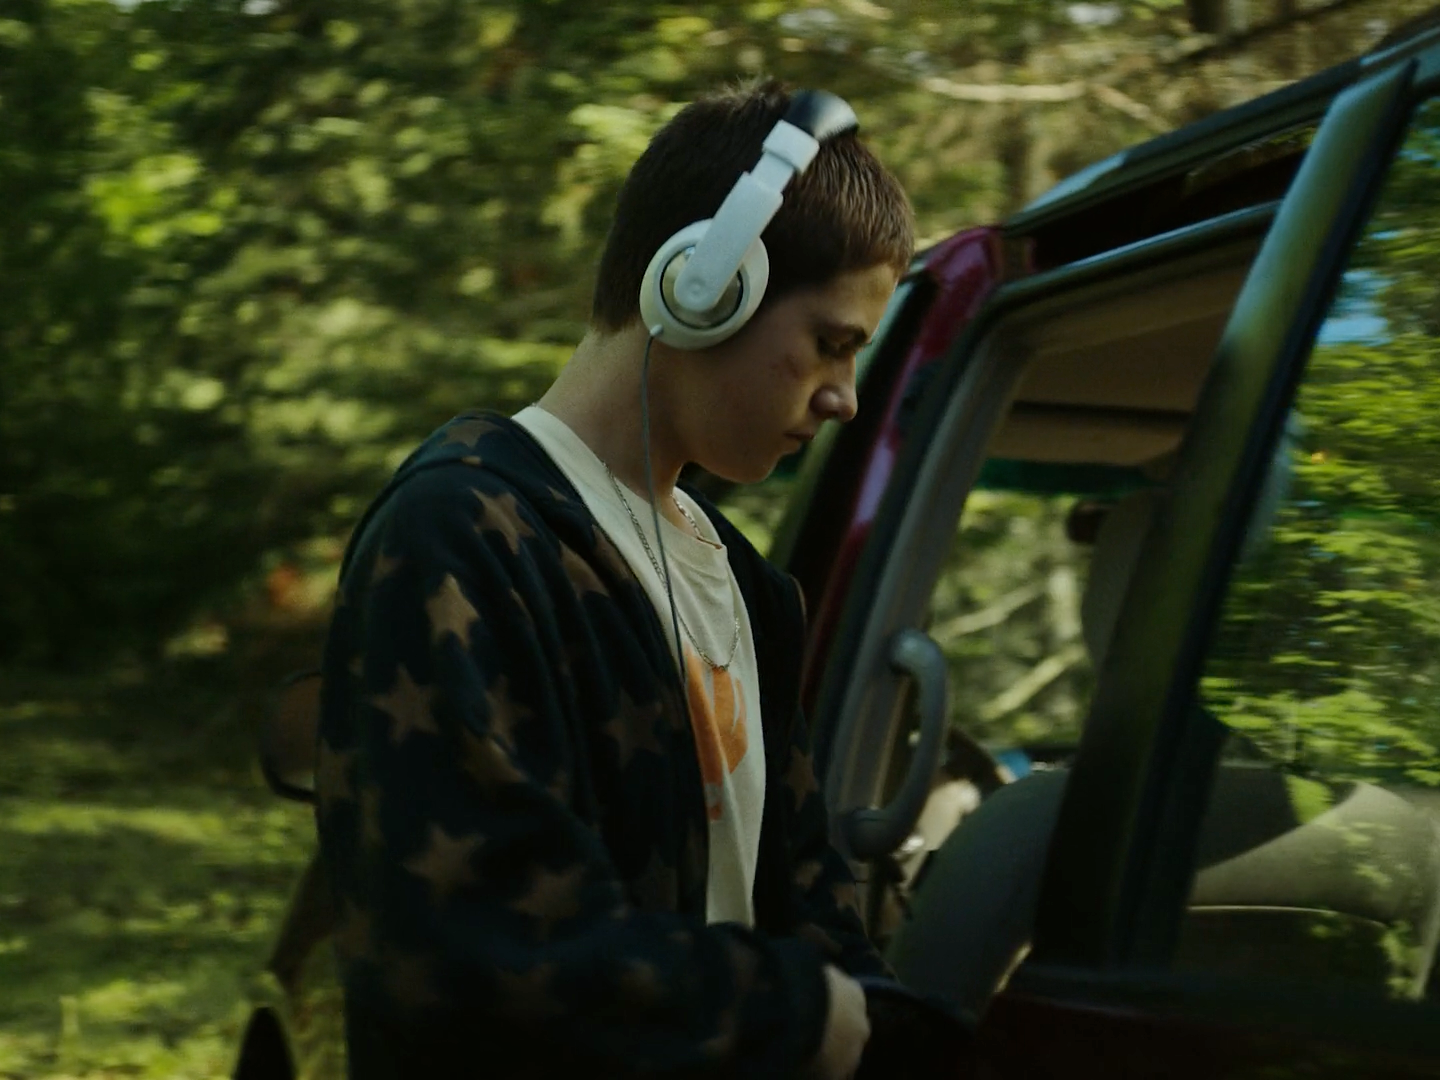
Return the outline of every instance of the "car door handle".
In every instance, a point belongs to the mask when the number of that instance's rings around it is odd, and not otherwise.
[[[941,649],[927,633],[913,629],[905,629],[896,634],[890,643],[889,659],[892,669],[911,678],[916,685],[920,716],[919,737],[905,778],[893,800],[883,808],[860,808],[849,811],[844,820],[844,836],[853,857],[862,860],[873,860],[894,852],[911,833],[924,806],[941,759],[948,711],[947,692],[947,665]]]

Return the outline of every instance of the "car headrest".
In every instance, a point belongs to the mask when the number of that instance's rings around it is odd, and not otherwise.
[[[1099,668],[1107,651],[1138,556],[1162,494],[1159,489],[1145,489],[1127,495],[1108,511],[1097,533],[1081,608],[1082,633],[1094,667]]]
[[[1163,492],[1158,488],[1146,488],[1127,495],[1106,513],[1095,536],[1090,569],[1081,609],[1082,633],[1094,666],[1098,669],[1106,655],[1138,555]],[[1290,493],[1294,460],[1306,428],[1301,416],[1292,412],[1288,417],[1255,501],[1238,560],[1241,566],[1253,559],[1268,545],[1276,516]]]

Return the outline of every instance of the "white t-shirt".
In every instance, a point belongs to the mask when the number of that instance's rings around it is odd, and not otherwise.
[[[677,489],[674,496],[698,525],[703,540],[660,517],[665,555],[681,627],[682,665],[704,787],[709,826],[707,921],[754,924],[753,888],[765,794],[764,750],[755,649],[747,610],[729,564],[727,552],[708,517],[694,501]],[[621,483],[618,495],[603,462],[563,421],[533,404],[512,418],[539,442],[579,493],[593,517],[626,560],[647,592],[674,650],[674,624],[664,582],[636,532],[636,520],[657,560],[660,556],[650,503]],[[740,631],[733,659],[724,671],[702,661],[688,634],[693,634],[705,653],[722,663],[730,658],[737,617]]]

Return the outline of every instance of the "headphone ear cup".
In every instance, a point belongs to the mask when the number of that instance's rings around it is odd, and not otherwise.
[[[749,321],[763,298],[769,275],[769,258],[763,242],[757,238],[747,251],[736,274],[736,286],[726,291],[717,307],[707,312],[692,312],[680,304],[674,293],[673,286],[678,273],[711,224],[711,218],[692,224],[676,233],[659,248],[647,267],[642,283],[639,308],[646,328],[653,337],[675,347],[694,350],[716,345],[734,335]]]

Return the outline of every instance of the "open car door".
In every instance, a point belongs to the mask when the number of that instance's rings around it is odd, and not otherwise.
[[[1385,444],[1398,449],[1400,433],[1362,430],[1367,417],[1398,409],[1414,430],[1434,378],[1424,342],[1395,343],[1405,318],[1415,242],[1436,223],[1435,112],[1414,60],[1389,65],[1340,95],[1332,105],[1239,295],[1169,482],[1154,494],[1048,850],[1029,957],[986,1012],[981,1051],[993,1076],[1052,1075],[1102,1067],[1113,1075],[1238,1076],[1263,1068],[1300,1069],[1308,1076],[1433,1076],[1440,1068],[1440,1027],[1430,982],[1440,910],[1440,855],[1435,822],[1384,781],[1423,779],[1440,761],[1418,724],[1385,715],[1379,734],[1365,729],[1388,698],[1413,698],[1419,670],[1368,697],[1359,688],[1368,682],[1340,643],[1360,634],[1365,667],[1395,643],[1377,629],[1375,576],[1394,589],[1395,571],[1353,536],[1325,540],[1332,518],[1392,511],[1395,479],[1366,469]],[[1414,538],[1388,521],[1370,536],[1376,544],[1404,544]],[[1440,495],[1406,481],[1414,507]],[[1397,231],[1410,253],[1408,270],[1392,259]],[[1379,351],[1369,356],[1353,342],[1374,339]],[[1388,366],[1366,369],[1388,349]]]
[[[869,916],[904,981],[982,1011],[976,1063],[985,1076],[1247,1076],[1268,1068],[1339,1077],[1440,1075],[1440,1026],[1433,961],[1440,930],[1440,691],[1440,592],[1440,455],[1427,459],[1440,407],[1440,157],[1440,119],[1431,54],[1379,59],[1331,104],[1283,201],[1229,213],[1006,287],[954,348],[937,376],[851,592],[819,712],[830,728],[825,783],[837,840],[868,879]],[[917,825],[914,790],[935,791],[936,739],[958,724],[986,751],[987,714],[955,677],[968,644],[946,651],[937,614],[950,592],[944,570],[965,552],[967,503],[984,476],[1051,476],[1049,487],[1082,505],[1105,508],[1079,606],[1079,646],[1060,635],[1029,673],[1063,669],[1083,718],[1071,747],[959,815],[913,880],[908,913],[884,925],[881,886]]]

